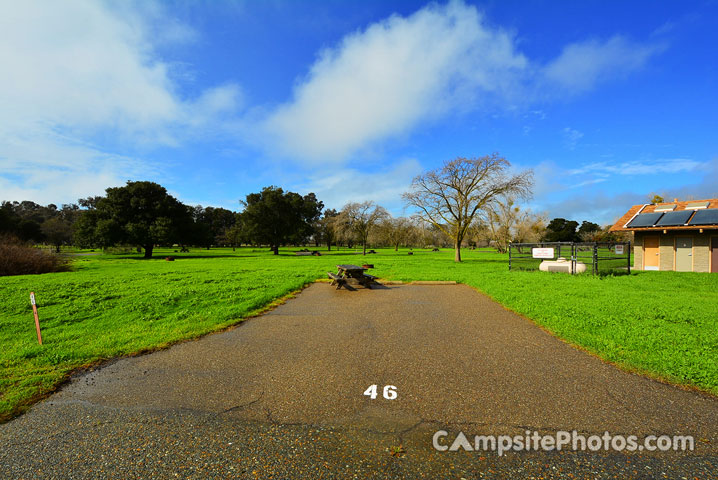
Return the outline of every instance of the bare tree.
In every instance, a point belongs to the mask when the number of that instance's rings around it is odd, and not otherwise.
[[[514,227],[518,220],[520,209],[514,205],[514,200],[510,198],[506,199],[496,199],[486,213],[487,219],[487,223],[491,235],[491,239],[499,253],[505,253],[512,238],[512,234]]]
[[[413,179],[410,191],[403,194],[403,198],[408,204],[417,208],[421,217],[446,233],[453,241],[455,248],[455,262],[461,262],[461,246],[468,230],[480,212],[485,214],[499,196],[506,195],[528,198],[533,184],[533,172],[529,170],[511,176],[507,171],[510,165],[506,159],[495,153],[483,157],[470,159],[459,157],[454,160],[445,162],[443,167],[426,172]]]
[[[534,214],[529,210],[522,210],[520,206],[516,205],[516,200],[511,197],[497,199],[487,213],[487,223],[493,242],[499,253],[507,253],[509,242],[537,242],[543,234],[547,223],[546,215]]]
[[[352,202],[344,206],[341,212],[337,223],[340,227],[344,234],[349,233],[353,234],[358,241],[362,243],[363,247],[363,254],[366,255],[366,247],[369,234],[373,227],[379,222],[389,216],[388,212],[382,207],[377,205],[371,201],[366,201],[361,203]]]
[[[449,243],[446,234],[431,223],[427,222],[417,215],[412,216],[412,220],[415,226],[415,232],[416,240],[420,246],[426,247],[430,246],[435,247],[442,247]]]
[[[318,220],[317,236],[327,244],[327,250],[331,252],[331,246],[337,239],[337,221],[339,214],[335,209],[326,209],[321,219]]]
[[[509,242],[535,242],[540,239],[547,224],[547,216],[534,214],[529,210],[523,210],[516,203],[515,198],[509,196],[497,199],[489,210],[487,217],[487,225],[496,248],[499,253],[507,253]]]
[[[476,247],[487,247],[491,245],[493,238],[488,222],[484,221],[473,222],[467,232],[466,237],[471,245],[472,242]]]
[[[545,229],[549,219],[545,213],[535,214],[529,211],[525,211],[520,217],[517,223],[514,238],[514,242],[529,243],[538,242],[544,234]]]
[[[394,218],[388,217],[380,225],[380,235],[383,241],[386,245],[393,246],[397,252],[400,245],[406,245],[411,242],[414,226],[410,220],[404,217]]]

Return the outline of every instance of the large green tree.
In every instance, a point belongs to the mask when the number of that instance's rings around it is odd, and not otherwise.
[[[2,202],[0,209],[0,233],[5,233],[15,236],[23,241],[41,242],[47,240],[44,225],[47,221],[55,219],[59,217],[63,219],[63,211],[58,210],[56,205],[52,204],[45,206],[40,205],[31,201],[13,202]]]
[[[160,243],[173,243],[179,241],[192,230],[192,219],[189,208],[167,193],[166,189],[157,183],[146,181],[128,181],[126,186],[106,189],[106,196],[80,201],[81,205],[90,207],[81,216],[77,223],[77,234],[82,243],[106,246],[121,244],[137,245],[144,248],[144,258],[151,258],[154,246]]]
[[[291,242],[298,243],[305,241],[313,232],[314,225],[321,214],[323,203],[317,200],[313,193],[303,196],[293,192],[284,192],[280,187],[270,186],[265,188],[259,193],[253,193],[246,196],[246,200],[242,202],[245,208],[242,214],[242,219],[245,230],[249,239],[257,243],[269,245],[276,256],[280,246]]]
[[[209,249],[213,245],[223,245],[227,243],[227,236],[229,231],[234,225],[237,219],[236,213],[226,209],[217,207],[203,207],[200,205],[193,208],[192,212],[195,224],[195,235],[194,242]]]
[[[546,228],[543,240],[550,242],[574,242],[579,241],[577,230],[579,224],[575,221],[570,221],[563,218],[554,218],[549,223]]]
[[[588,242],[595,241],[601,236],[601,228],[598,224],[591,222],[587,221],[583,221],[577,231],[577,236],[580,241]]]

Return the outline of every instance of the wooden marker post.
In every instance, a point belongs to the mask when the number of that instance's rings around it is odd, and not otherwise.
[[[42,345],[42,339],[39,320],[38,313],[35,296],[34,292],[30,292],[30,299],[33,310],[36,328],[38,340],[39,344]]]

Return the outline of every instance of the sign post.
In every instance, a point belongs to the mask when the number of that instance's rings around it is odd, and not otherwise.
[[[39,320],[38,313],[35,296],[34,292],[30,292],[30,299],[33,310],[38,340],[39,344],[42,345],[42,339]]]

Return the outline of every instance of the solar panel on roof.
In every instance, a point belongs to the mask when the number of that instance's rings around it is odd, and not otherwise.
[[[677,226],[686,224],[693,213],[692,210],[687,211],[686,210],[673,212],[665,213],[662,217],[656,224],[656,226]]]
[[[675,209],[677,205],[676,204],[673,204],[669,205],[659,205],[654,208],[654,212],[656,212],[671,211]]]
[[[718,209],[705,209],[701,210],[697,210],[690,222],[690,225],[718,225]]]
[[[631,227],[650,227],[656,224],[656,222],[665,214],[661,213],[647,213],[638,215],[626,226]]]
[[[694,203],[690,203],[686,204],[685,208],[688,209],[698,209],[707,208],[709,204],[709,202],[696,202]]]

